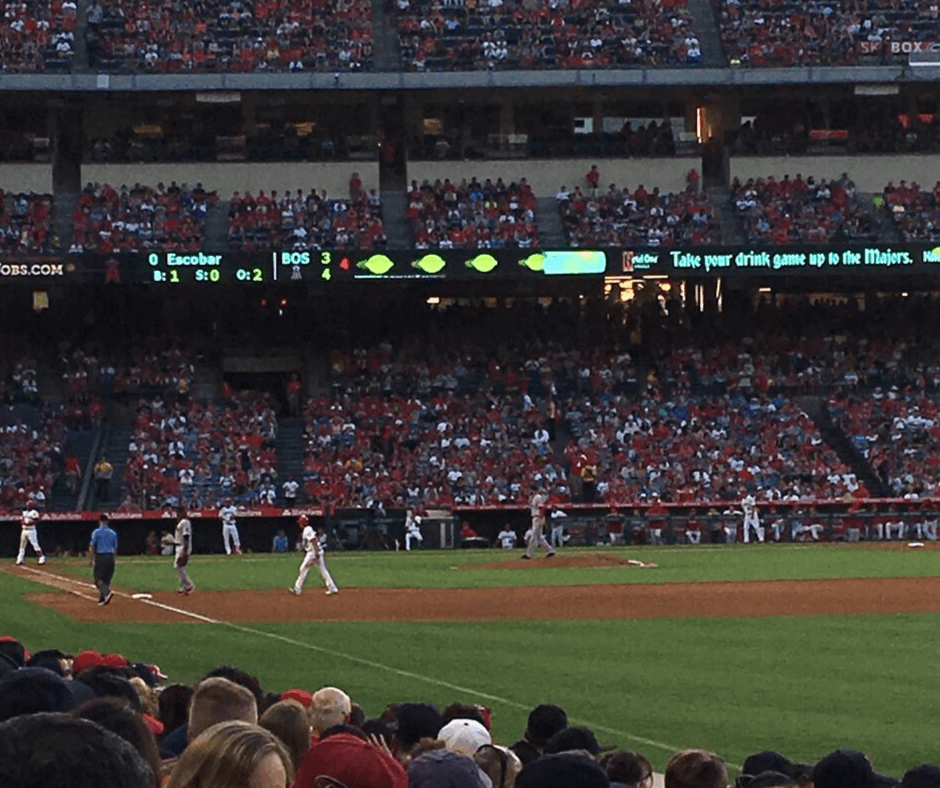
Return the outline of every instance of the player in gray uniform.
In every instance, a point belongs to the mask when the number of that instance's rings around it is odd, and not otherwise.
[[[530,512],[532,519],[531,534],[528,539],[526,552],[521,558],[530,559],[535,557],[538,547],[544,547],[546,551],[546,557],[551,557],[555,555],[555,549],[549,544],[544,535],[546,520],[545,513],[548,501],[547,497],[541,488],[536,488],[530,500]]]
[[[196,588],[188,574],[187,567],[192,548],[192,525],[185,508],[179,508],[178,513],[178,522],[175,529],[174,538],[175,552],[174,565],[177,570],[181,584],[178,593],[189,596]]]
[[[317,531],[310,525],[306,515],[301,515],[297,523],[302,527],[302,545],[306,554],[300,568],[299,573],[294,585],[288,591],[298,597],[301,593],[311,566],[316,564],[319,572],[326,586],[326,595],[333,595],[338,594],[338,590],[325,564],[324,550],[325,535]]]
[[[31,545],[38,557],[38,564],[43,564],[47,561],[38,542],[37,529],[37,524],[40,518],[39,512],[35,508],[34,500],[29,498],[21,516],[21,532],[19,550],[16,561],[16,565],[23,565],[25,558],[25,553],[27,542]]]

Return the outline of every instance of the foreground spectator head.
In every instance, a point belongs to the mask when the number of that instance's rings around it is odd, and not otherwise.
[[[436,738],[441,728],[441,715],[438,709],[430,703],[403,703],[396,706],[397,726],[396,736],[398,741],[399,750],[409,750],[413,747],[423,738]]]
[[[220,666],[208,672],[204,679],[216,677],[220,678],[224,678],[249,690],[255,698],[256,704],[261,705],[265,696],[264,692],[257,677],[239,668],[232,666]]]
[[[0,724],[0,784],[7,788],[94,788],[152,788],[156,781],[151,768],[130,743],[95,723],[63,714],[38,713],[20,716]]]
[[[756,776],[764,772],[771,771],[786,774],[791,774],[793,765],[791,761],[781,754],[774,751],[764,751],[748,756],[743,763],[742,774],[745,775]]]
[[[98,698],[84,703],[72,711],[72,715],[78,718],[89,720],[114,733],[132,745],[141,756],[149,765],[154,775],[154,787],[157,783],[157,777],[160,773],[160,757],[154,734],[144,719],[129,706],[126,702],[116,698]]]
[[[537,747],[544,747],[548,740],[558,732],[568,727],[568,721],[566,713],[561,707],[553,704],[542,704],[533,709],[528,718],[526,734],[526,739]]]
[[[901,785],[902,788],[940,788],[940,767],[930,764],[922,764],[907,771],[902,778]]]
[[[195,690],[189,686],[182,684],[173,684],[164,688],[159,694],[159,718],[167,732],[174,730],[187,723],[189,706]]]
[[[491,788],[491,781],[470,757],[446,749],[438,749],[423,753],[412,761],[407,770],[409,788]]]
[[[664,778],[665,788],[726,788],[728,784],[728,775],[723,760],[713,753],[703,750],[689,749],[675,754],[669,761],[667,765]]]
[[[224,678],[214,677],[204,680],[197,686],[190,705],[188,727],[188,737],[190,742],[194,741],[203,731],[216,724],[227,721],[240,721],[253,724],[257,723],[257,705],[254,697],[249,690]]]
[[[467,719],[474,720],[482,724],[489,730],[489,724],[479,706],[471,704],[459,703],[460,702],[448,705],[442,713],[442,725],[446,725],[454,719]]]
[[[857,751],[845,749],[839,749],[828,754],[815,765],[812,772],[812,779],[816,788],[885,788],[899,783],[894,778],[876,773],[866,755]]]
[[[346,733],[339,733],[313,745],[303,759],[294,788],[319,788],[341,784],[347,788],[408,788],[408,779],[402,766],[389,755],[363,739]]]
[[[315,734],[319,735],[331,727],[344,724],[348,722],[351,710],[351,702],[349,696],[340,689],[333,687],[324,687],[314,693],[311,699],[310,712],[311,721]]]
[[[310,745],[310,736],[311,730],[310,721],[307,711],[301,703],[293,700],[284,700],[273,704],[260,718],[259,725],[272,732],[286,746],[295,770],[299,768],[300,764]]]
[[[474,761],[477,765],[490,779],[494,788],[513,788],[517,778],[523,767],[521,760],[517,757],[513,751],[501,746],[492,744],[485,744],[478,749],[474,756]]]
[[[570,788],[574,786],[581,788],[609,788],[609,780],[603,768],[595,761],[586,755],[567,752],[558,754],[543,756],[526,765],[516,780],[515,788]]]
[[[0,654],[9,657],[14,664],[18,667],[23,667],[28,659],[27,653],[25,647],[15,638],[11,636],[2,636],[0,639]]]
[[[653,780],[653,767],[647,758],[641,754],[626,750],[607,754],[600,761],[612,784],[616,783],[634,788],[651,788]]]
[[[492,737],[483,724],[474,720],[464,719],[455,719],[443,726],[438,733],[438,739],[444,742],[446,749],[472,758],[481,746],[492,743]]]
[[[553,735],[546,743],[544,748],[545,754],[554,754],[576,750],[589,752],[595,758],[599,756],[602,748],[592,731],[585,727],[569,727]]]
[[[69,712],[77,703],[76,688],[57,674],[43,668],[22,668],[6,675],[0,682],[0,721],[20,715],[44,712]]]
[[[65,653],[58,649],[47,649],[32,654],[26,664],[29,667],[40,667],[48,669],[63,677],[69,676],[71,672],[69,657]]]
[[[190,743],[173,770],[166,788],[214,788],[219,785],[228,788],[287,788],[295,774],[288,753],[283,744],[270,732],[254,724],[235,720],[212,725]]]

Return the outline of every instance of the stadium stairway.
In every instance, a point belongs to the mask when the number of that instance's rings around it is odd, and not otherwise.
[[[721,40],[718,25],[715,17],[714,10],[709,0],[689,0],[687,8],[692,19],[692,28],[698,36],[702,58],[702,66],[710,68],[727,68],[727,60]]]
[[[113,473],[110,485],[108,502],[104,504],[97,500],[96,484],[92,481],[87,502],[89,508],[115,508],[121,503],[120,496],[125,467],[130,453],[128,448],[132,432],[131,427],[116,427],[112,425],[107,433],[104,443],[104,449],[96,460],[106,457],[113,466]]]
[[[385,7],[385,0],[372,0],[371,5],[374,47],[373,58],[373,71],[395,72],[401,68],[400,59],[400,48],[397,28],[393,19],[388,18]]]
[[[56,193],[53,209],[53,224],[57,239],[59,251],[66,252],[70,249],[72,237],[72,218],[80,196],[76,193]]]
[[[229,250],[228,235],[228,224],[229,202],[220,202],[207,214],[205,228],[204,249],[225,251]]]
[[[567,245],[556,198],[553,196],[536,198],[536,217],[541,247],[545,249],[560,249]]]
[[[746,240],[732,203],[730,191],[724,186],[711,185],[705,189],[705,194],[716,210],[721,230],[722,243],[726,245],[743,245]]]
[[[277,456],[278,488],[278,499],[283,501],[283,491],[280,486],[292,476],[297,481],[301,483],[303,479],[304,423],[304,418],[278,418],[278,429],[276,445]]]
[[[874,497],[890,497],[886,487],[848,435],[832,418],[824,399],[819,397],[800,397],[795,401],[812,419],[818,428],[824,441],[837,453],[840,458],[855,474],[858,480],[863,483]]]
[[[75,431],[69,430],[64,449],[65,456],[73,455],[78,459],[83,475],[89,471],[90,467],[89,461],[96,436],[96,431]],[[82,479],[80,479],[75,493],[70,493],[63,475],[56,479],[47,501],[48,510],[65,511],[75,511],[78,507]]]
[[[896,224],[889,214],[885,210],[881,210],[875,205],[874,200],[875,195],[871,195],[871,199],[866,200],[867,210],[872,222],[873,228],[882,242],[887,243],[902,243],[903,240]]]
[[[386,234],[388,241],[388,249],[405,249],[412,247],[412,236],[405,217],[407,202],[405,191],[401,188],[386,189],[383,181],[382,192],[382,211]]]

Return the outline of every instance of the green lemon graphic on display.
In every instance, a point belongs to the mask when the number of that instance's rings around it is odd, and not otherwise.
[[[466,266],[475,270],[481,273],[488,273],[497,267],[498,263],[495,257],[489,254],[480,254],[467,261]]]
[[[413,262],[412,266],[428,274],[434,274],[438,273],[445,268],[446,263],[442,257],[436,254],[428,254]]]
[[[538,272],[542,271],[545,258],[545,255],[541,253],[535,253],[519,261],[520,265],[525,267],[532,271]]]
[[[357,263],[357,267],[365,270],[372,274],[381,276],[385,274],[394,267],[394,263],[388,256],[381,254],[377,254]]]

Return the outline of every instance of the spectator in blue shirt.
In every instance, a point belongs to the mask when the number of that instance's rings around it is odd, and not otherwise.
[[[289,548],[289,541],[284,530],[282,528],[273,539],[272,547],[272,551],[276,553],[286,553]]]
[[[117,550],[118,540],[116,532],[110,527],[108,515],[103,512],[99,518],[99,525],[93,532],[91,536],[90,547],[95,584],[99,591],[99,597],[98,606],[108,605],[113,597],[110,585],[115,569],[115,555]]]

